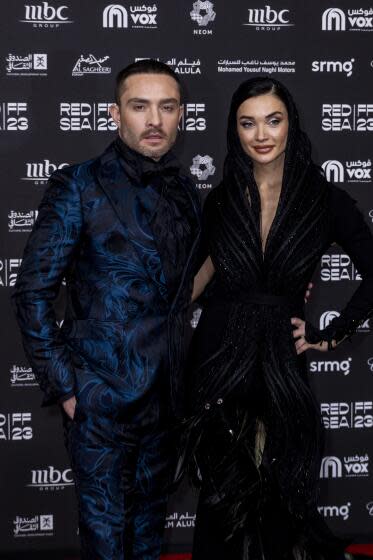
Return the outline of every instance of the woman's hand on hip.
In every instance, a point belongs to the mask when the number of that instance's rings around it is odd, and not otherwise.
[[[323,341],[319,343],[315,344],[311,344],[306,341],[305,336],[305,321],[299,318],[293,317],[291,320],[291,324],[296,327],[293,331],[293,336],[296,340],[295,345],[296,351],[298,355],[310,349],[317,350],[323,352],[328,351],[328,345],[327,341]]]

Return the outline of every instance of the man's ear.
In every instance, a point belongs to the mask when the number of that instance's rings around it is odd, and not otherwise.
[[[184,111],[184,104],[181,104],[179,108],[179,116],[178,123],[180,124],[181,119]]]
[[[114,103],[109,107],[109,111],[112,118],[116,125],[117,124],[119,127],[120,119],[120,113],[119,106],[115,103]]]

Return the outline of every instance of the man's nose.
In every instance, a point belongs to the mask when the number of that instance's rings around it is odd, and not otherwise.
[[[159,108],[155,106],[150,106],[149,108],[147,121],[147,125],[149,126],[153,126],[158,127],[161,125],[162,121],[161,116],[161,112]]]

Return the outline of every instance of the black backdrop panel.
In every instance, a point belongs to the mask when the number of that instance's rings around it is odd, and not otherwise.
[[[313,142],[315,158],[324,168],[328,178],[352,194],[370,225],[373,221],[372,165],[373,99],[371,86],[373,75],[373,2],[359,1],[302,2],[273,0],[270,4],[241,0],[231,3],[220,1],[147,2],[142,5],[126,0],[113,5],[104,0],[15,1],[2,4],[0,43],[0,139],[1,143],[0,288],[2,334],[0,393],[0,438],[1,460],[0,556],[9,551],[78,549],[77,520],[73,485],[62,438],[61,421],[58,410],[40,408],[41,395],[25,358],[9,300],[27,237],[37,216],[37,209],[49,175],[54,169],[98,155],[115,136],[115,127],[107,112],[113,97],[114,76],[121,68],[139,58],[154,57],[171,65],[183,81],[186,93],[183,119],[177,147],[178,154],[204,197],[220,180],[225,147],[226,116],[233,90],[245,78],[267,74],[282,80],[292,91],[298,103],[303,124]],[[368,321],[354,338],[332,354],[309,354],[309,375],[317,395],[327,431],[327,448],[321,468],[320,510],[334,530],[341,535],[358,535],[361,540],[370,540],[373,509],[372,473],[373,443],[373,371],[372,324]],[[342,249],[334,246],[323,258],[314,276],[315,285],[307,315],[320,327],[328,323],[342,307],[359,282],[358,272]],[[165,533],[166,551],[190,551],[195,515],[196,495],[185,484],[170,501]],[[200,311],[195,308],[190,316],[192,333]]]

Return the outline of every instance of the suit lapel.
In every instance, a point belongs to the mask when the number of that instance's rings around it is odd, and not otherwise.
[[[167,289],[165,277],[162,269],[153,265],[156,259],[160,259],[150,225],[147,219],[147,214],[143,210],[150,201],[150,197],[144,204],[146,197],[142,196],[140,201],[140,189],[132,184],[123,167],[115,149],[111,144],[98,161],[96,173],[99,184],[106,195],[123,226],[127,239],[133,244],[142,263],[151,281],[156,284],[163,299],[167,300]],[[201,212],[198,196],[186,179],[184,178],[182,182],[188,196],[199,225],[196,233],[196,237],[193,243],[186,262],[176,295],[170,303],[170,309],[178,308],[189,303],[183,301],[184,288],[194,274],[195,261],[200,235]],[[151,197],[155,195],[151,188],[147,188],[147,194]]]
[[[133,185],[126,174],[117,155],[115,148],[111,145],[104,153],[100,159],[96,172],[98,181],[102,189],[108,198],[114,210],[122,224],[127,238],[133,245],[146,271],[152,282],[156,284],[163,299],[167,299],[167,288],[163,272],[160,266],[154,266],[157,259],[160,260],[155,242],[146,216],[142,209],[139,198],[139,188]]]
[[[190,300],[185,301],[185,297],[191,297],[191,293],[186,288],[188,283],[192,281],[197,271],[195,270],[201,232],[201,207],[199,198],[194,186],[189,185],[188,181],[184,180],[183,185],[186,191],[195,214],[198,225],[198,228],[195,234],[195,238],[189,253],[183,272],[176,295],[170,305],[170,311],[176,311],[183,307],[190,305]]]

